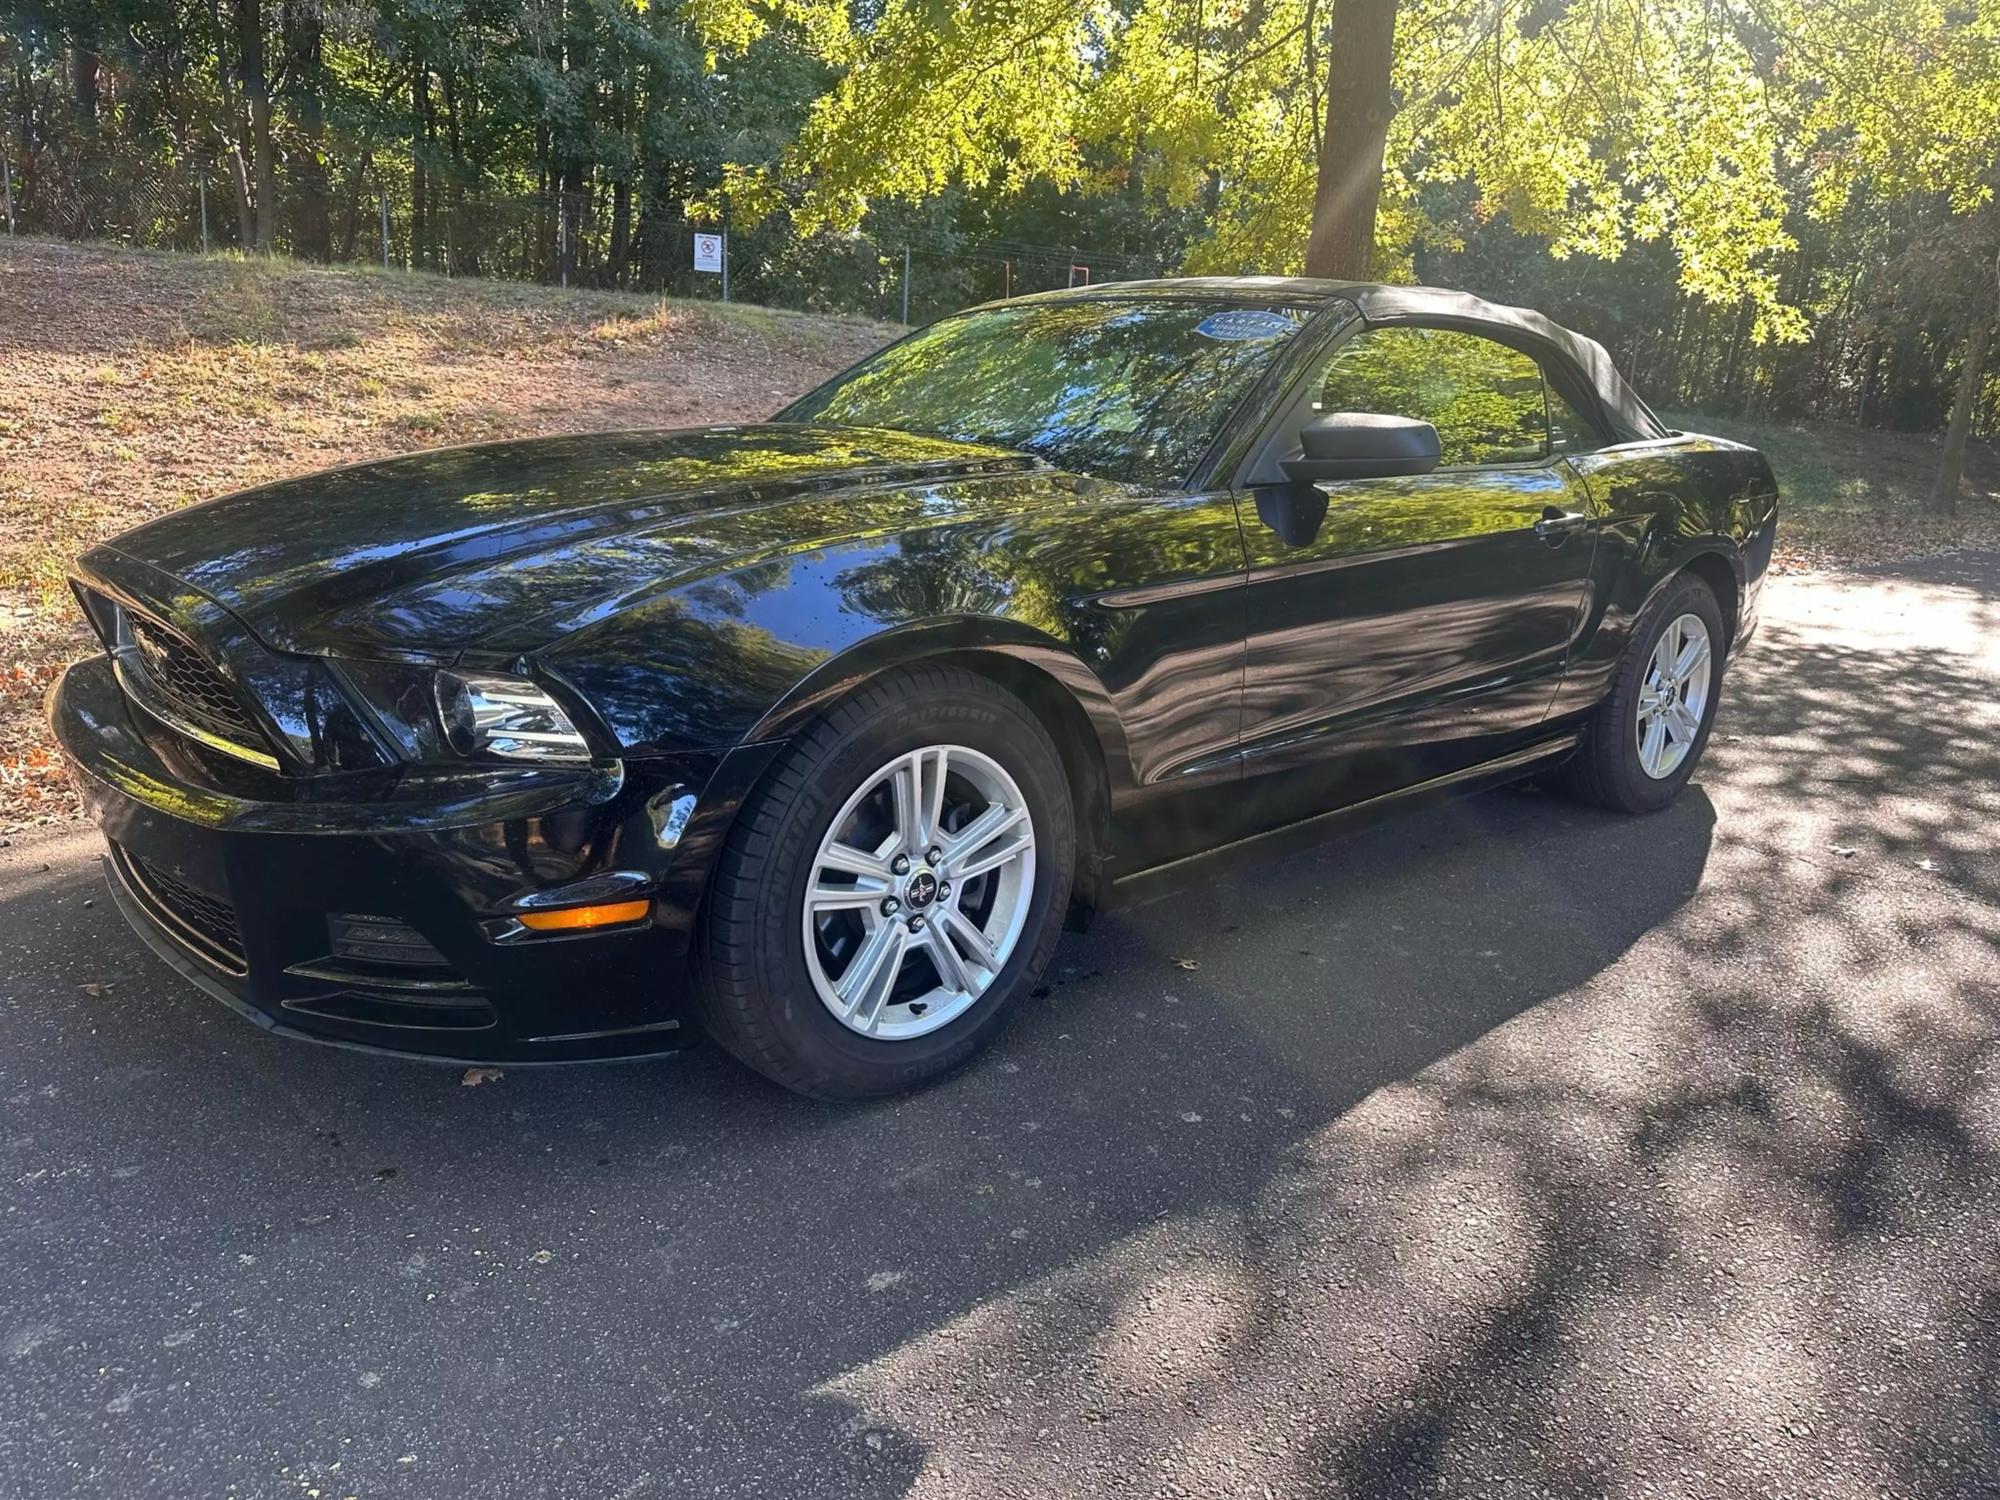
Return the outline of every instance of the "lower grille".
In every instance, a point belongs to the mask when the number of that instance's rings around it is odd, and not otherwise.
[[[236,976],[248,972],[241,934],[233,907],[224,899],[201,890],[159,866],[114,843],[112,852],[129,889],[174,938],[212,965]]]
[[[334,957],[388,965],[428,968],[444,967],[447,961],[426,938],[409,926],[391,918],[365,914],[335,913],[328,917],[330,943]]]

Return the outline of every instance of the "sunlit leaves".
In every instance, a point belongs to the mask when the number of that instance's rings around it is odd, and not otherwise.
[[[1798,38],[1783,74],[1816,149],[1813,207],[1824,216],[1838,209],[1864,178],[1883,196],[1944,191],[1956,212],[1966,212],[1991,198],[2000,168],[2000,0],[1789,0],[1779,23]]]
[[[1782,299],[1774,265],[1793,243],[1785,228],[1798,161],[1811,160],[1815,203],[1830,210],[1861,176],[1946,187],[1962,208],[1989,193],[2000,100],[2000,0],[1643,0],[1573,0],[1566,4],[1405,0],[1398,21],[1393,122],[1378,229],[1378,272],[1396,274],[1417,242],[1453,243],[1464,221],[1436,216],[1434,188],[1470,183],[1473,220],[1500,215],[1547,241],[1554,256],[1615,258],[1635,240],[1670,244],[1684,292],[1709,301],[1754,304],[1759,340],[1803,338],[1804,317]],[[1297,270],[1311,217],[1328,56],[1323,41],[1333,0],[1144,0],[1125,8],[1090,0],[890,0],[878,23],[841,56],[845,78],[819,105],[784,167],[804,225],[856,225],[874,198],[925,199],[951,183],[1013,187],[1037,178],[1073,188],[1138,174],[1170,203],[1212,199],[1211,231],[1189,256],[1190,270]]]
[[[1576,3],[1553,15],[1504,6],[1471,22],[1427,26],[1414,53],[1398,60],[1411,94],[1432,77],[1456,77],[1450,91],[1427,108],[1421,100],[1399,119],[1398,143],[1424,180],[1477,182],[1484,205],[1548,240],[1553,255],[1615,258],[1631,240],[1666,239],[1675,250],[1684,292],[1718,302],[1754,301],[1759,338],[1802,338],[1803,319],[1780,299],[1772,257],[1792,244],[1784,228],[1781,130],[1741,30],[1742,17],[1708,0],[1649,0],[1643,5]]]
[[[742,51],[780,27],[793,33],[820,55],[836,61],[847,56],[851,43],[848,9],[840,0],[685,0],[682,13],[710,52],[711,63],[718,54]]]
[[[865,36],[827,26],[817,37],[830,59],[849,66],[838,88],[816,101],[799,139],[770,177],[798,188],[793,221],[803,230],[852,228],[861,221],[873,196],[921,201],[951,185],[1019,187],[1036,178],[1067,186],[1080,183],[1083,169],[1074,124],[1118,18],[1111,6],[1065,0],[962,0],[958,3],[893,0]],[[751,196],[766,209],[774,204],[768,191]]]

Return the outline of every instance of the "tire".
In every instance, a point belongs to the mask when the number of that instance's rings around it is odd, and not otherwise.
[[[1707,744],[1722,686],[1726,640],[1721,612],[1710,586],[1693,574],[1683,574],[1650,605],[1640,618],[1611,692],[1587,721],[1579,750],[1563,769],[1564,788],[1584,803],[1634,814],[1657,811],[1670,803],[1692,775]],[[1707,674],[1698,714],[1690,714],[1692,682],[1673,690],[1683,709],[1663,730],[1670,768],[1656,756],[1653,771],[1647,768],[1648,747],[1641,740],[1640,704],[1657,700],[1653,668],[1665,634],[1691,618],[1699,623],[1708,638]],[[1691,738],[1679,739],[1676,731],[1691,719],[1695,727]]]
[[[1048,964],[1070,896],[1076,841],[1069,785],[1060,756],[1040,722],[1018,699],[988,680],[957,667],[918,665],[867,682],[798,736],[776,761],[742,807],[717,863],[697,953],[699,1008],[706,1031],[739,1060],[790,1090],[826,1101],[878,1098],[927,1085],[961,1065],[994,1039]],[[924,845],[906,872],[892,866],[909,841],[898,831],[912,758],[920,759],[921,804],[933,800],[939,763],[945,767],[941,817],[921,806]],[[951,883],[951,876],[1018,845],[1024,827],[1033,843],[995,868]],[[1027,815],[968,851],[946,847],[1015,816]],[[859,855],[885,866],[867,873],[821,861]],[[997,970],[977,960],[967,925],[978,931]],[[952,984],[940,941],[958,958],[957,985]],[[894,977],[864,983],[870,965]]]

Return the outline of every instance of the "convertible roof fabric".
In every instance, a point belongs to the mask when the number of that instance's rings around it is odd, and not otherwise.
[[[1412,321],[1440,322],[1479,330],[1536,353],[1553,353],[1594,397],[1618,441],[1649,440],[1667,436],[1669,432],[1624,379],[1601,344],[1564,327],[1533,310],[1487,301],[1463,292],[1434,287],[1352,282],[1300,277],[1242,276],[1173,278],[1113,283],[1040,294],[1032,300],[1114,297],[1136,293],[1219,296],[1263,300],[1275,297],[1306,301],[1347,300],[1372,324]]]

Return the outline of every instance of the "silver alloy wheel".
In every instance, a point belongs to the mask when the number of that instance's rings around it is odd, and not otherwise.
[[[898,1041],[925,1035],[950,1023],[975,1003],[1004,968],[1026,926],[1035,872],[1035,829],[1025,799],[1010,774],[993,759],[966,746],[936,744],[901,754],[865,779],[830,822],[813,862],[801,910],[806,964],[818,997],[844,1026],[873,1040]]]
[[[1654,780],[1670,777],[1686,760],[1698,736],[1708,702],[1712,671],[1712,645],[1708,628],[1699,616],[1686,612],[1667,625],[1652,654],[1640,689],[1636,717],[1637,750],[1642,770]]]

